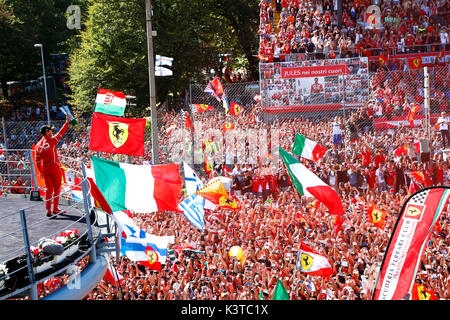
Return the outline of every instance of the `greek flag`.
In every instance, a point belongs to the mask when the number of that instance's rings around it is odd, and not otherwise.
[[[204,222],[204,207],[205,199],[201,197],[196,194],[193,194],[182,201],[179,206],[183,212],[183,215],[196,227],[201,230],[205,229]]]
[[[196,227],[201,230],[205,229],[204,223],[204,219],[205,199],[194,193],[201,189],[204,185],[198,176],[194,171],[186,162],[183,162],[185,179],[186,186],[186,190],[188,197],[182,201],[179,205],[180,209],[183,211],[183,215]]]

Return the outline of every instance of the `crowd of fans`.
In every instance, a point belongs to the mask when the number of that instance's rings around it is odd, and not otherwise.
[[[292,185],[282,162],[272,163],[269,157],[252,160],[243,154],[228,158],[227,165],[232,172],[224,174],[232,179],[232,193],[241,200],[241,210],[206,210],[205,219],[206,231],[198,231],[183,215],[174,212],[134,213],[133,217],[141,229],[156,235],[175,235],[175,243],[168,248],[175,249],[175,260],[167,259],[161,270],[151,270],[121,256],[117,265],[113,257],[111,261],[122,280],[119,285],[103,280],[85,299],[105,300],[120,299],[167,299],[271,299],[277,279],[281,280],[291,299],[338,299],[343,300],[370,299],[385,250],[398,215],[405,200],[411,192],[411,179],[407,172],[420,171],[425,175],[426,185],[450,185],[450,163],[444,155],[441,137],[438,130],[432,130],[429,156],[411,146],[425,137],[424,129],[400,127],[392,132],[376,131],[362,109],[346,117],[301,118],[278,120],[270,124],[262,123],[258,107],[253,107],[235,119],[236,129],[250,128],[280,131],[278,145],[289,152],[296,133],[305,135],[329,149],[318,163],[298,158],[324,181],[335,189],[341,197],[345,213],[341,231],[335,236],[333,229],[334,217],[328,214],[326,207],[309,198],[300,197]],[[450,283],[448,250],[450,243],[448,218],[450,210],[447,206],[431,237],[415,280],[434,292],[439,299],[450,299]],[[297,254],[301,241],[328,258],[335,272],[330,278],[311,276],[296,270]],[[63,140],[60,150],[61,158],[75,168],[77,163],[88,160],[89,123],[81,122],[84,127],[76,140]],[[171,162],[174,132],[169,135],[164,129],[175,122],[179,128],[183,126],[180,113],[171,112],[163,115],[160,133],[160,155],[162,163]],[[222,113],[206,112],[194,116],[194,123],[202,122],[203,140],[211,139],[206,132],[213,128],[221,129],[221,123],[226,119]],[[384,230],[371,225],[364,217],[367,206],[374,203],[387,214]],[[204,182],[222,173],[224,159],[214,158],[219,149],[210,148],[214,170],[207,177],[201,166],[194,166]],[[247,258],[243,264],[228,254],[231,246],[240,246],[246,253]],[[105,154],[101,157],[141,164],[145,159]],[[397,157],[394,150],[404,145],[408,146],[408,153]],[[55,288],[41,285],[41,295],[51,293]],[[340,129],[342,144],[334,138],[336,126]],[[146,159],[151,160],[151,145],[146,146]],[[236,159],[243,159],[243,164],[235,163]],[[55,283],[58,287],[64,279]]]
[[[344,115],[329,115],[312,118],[279,119],[269,123],[264,122],[258,105],[246,106],[245,112],[235,118],[215,111],[196,114],[193,118],[194,125],[201,123],[201,128],[194,131],[194,155],[175,148],[193,136],[183,131],[166,131],[172,125],[183,128],[182,116],[176,111],[162,113],[159,139],[161,164],[183,159],[195,159],[207,153],[213,169],[208,177],[201,162],[193,166],[205,183],[211,178],[223,174],[232,179],[231,193],[242,202],[239,210],[216,209],[205,213],[206,230],[200,232],[183,215],[174,212],[134,213],[133,217],[141,229],[156,235],[171,235],[175,236],[174,259],[168,259],[159,271],[143,267],[123,256],[111,262],[122,279],[118,285],[103,279],[86,298],[94,300],[136,299],[169,300],[175,299],[244,300],[271,299],[278,279],[282,281],[292,300],[367,300],[371,298],[383,256],[402,206],[413,190],[410,172],[421,172],[424,176],[423,186],[450,186],[450,163],[444,151],[445,146],[439,129],[432,129],[429,141],[422,127],[401,126],[388,130],[374,128],[374,118],[381,116],[407,115],[414,103],[422,103],[415,77],[397,79],[380,71],[371,80],[372,97],[363,109]],[[407,52],[415,52],[425,47],[413,47],[422,44],[432,45],[425,50],[437,50],[448,42],[448,33],[440,13],[450,11],[445,1],[379,1],[384,28],[378,31],[366,28],[365,19],[369,1],[342,2],[343,24],[340,28],[337,22],[337,10],[331,1],[277,0],[274,8],[271,1],[261,0],[261,54],[282,60],[286,54],[306,52],[317,58],[359,56],[363,49],[378,48],[380,53],[393,48]],[[339,193],[344,209],[344,223],[338,235],[334,233],[334,217],[329,214],[327,208],[313,199],[300,196],[290,181],[284,165],[270,147],[290,150],[297,132],[329,149],[318,162],[297,158]],[[432,290],[438,299],[450,299],[449,249],[450,245],[450,206],[446,207],[428,243],[415,281]],[[80,172],[80,162],[89,163],[89,120],[80,119],[78,126],[63,138],[59,148],[60,157],[65,167]],[[236,153],[231,142],[208,134],[214,130],[221,132],[224,121],[233,121],[236,130],[260,130],[267,133],[268,141],[248,134],[244,151],[268,143],[267,154]],[[309,275],[296,269],[297,255],[301,241],[328,258],[335,273],[329,278]],[[374,226],[364,218],[368,206],[373,203],[387,213],[384,230]],[[145,140],[145,158],[95,153],[104,158],[139,164],[151,160],[151,141]],[[439,111],[448,112],[447,81],[443,77],[442,84],[432,97]],[[56,277],[38,288],[40,296],[48,294],[67,281],[68,277]],[[244,264],[228,254],[232,246],[240,246],[247,254]],[[25,132],[27,141],[38,140],[35,128]],[[274,24],[275,13],[280,13],[279,25]],[[399,155],[395,152],[405,145],[407,151]],[[87,262],[87,257],[78,266],[81,270]],[[18,131],[15,135],[22,137],[25,133]],[[224,171],[224,162],[231,173]],[[416,148],[417,143],[428,147]]]
[[[260,0],[260,43],[259,54],[271,61],[284,61],[287,55],[298,53],[304,53],[308,59],[330,59],[363,56],[377,56],[381,54],[396,54],[426,52],[438,52],[449,43],[449,35],[447,27],[448,16],[450,7],[447,1],[423,1],[419,0],[405,1],[371,1],[367,0],[349,1],[342,1],[342,23],[339,22],[337,1],[327,0]],[[368,7],[372,5],[378,5],[381,25],[377,28],[373,28],[371,15],[375,12]],[[277,24],[274,16],[279,16]]]

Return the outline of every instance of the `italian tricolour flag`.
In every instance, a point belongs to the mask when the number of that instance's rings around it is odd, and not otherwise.
[[[313,161],[317,161],[323,157],[327,150],[326,148],[300,134],[296,134],[296,135],[292,151],[292,153],[302,157]]]
[[[97,93],[94,112],[97,112],[117,116],[123,116],[126,105],[126,96],[122,92],[109,90],[100,88]]]
[[[93,178],[97,186],[110,206],[112,211],[129,210],[140,213],[149,213],[163,210],[174,211],[178,211],[178,204],[181,191],[181,180],[178,164],[156,165],[137,165],[118,162],[113,161],[91,156],[93,172],[89,174],[94,176]]]
[[[309,197],[313,197],[320,201],[328,208],[330,213],[339,216],[344,214],[341,200],[336,191],[324,182],[316,175],[296,159],[289,153],[281,148],[279,148],[279,151],[287,170],[291,180],[294,186],[300,194]]]

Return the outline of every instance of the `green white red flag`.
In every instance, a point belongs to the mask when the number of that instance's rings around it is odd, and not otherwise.
[[[311,140],[300,134],[296,134],[296,135],[292,151],[292,153],[312,161],[318,161],[323,157],[327,150],[326,148],[316,142]]]
[[[298,161],[289,153],[281,148],[279,148],[279,152],[286,167],[287,171],[294,186],[300,194],[309,197],[314,197],[326,206],[331,214],[339,216],[343,215],[344,213],[341,199],[334,189],[320,179],[320,178]],[[337,224],[341,219],[337,219]]]

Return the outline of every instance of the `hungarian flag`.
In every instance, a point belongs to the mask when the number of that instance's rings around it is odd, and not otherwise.
[[[208,200],[214,204],[219,206],[225,209],[229,209],[234,210],[239,209],[240,205],[239,201],[234,197],[230,197],[223,184],[221,180],[217,179],[195,192],[198,195]]]
[[[99,208],[105,212],[109,214],[113,214],[111,208],[101,192],[97,186],[92,178],[93,177],[87,177],[88,181],[90,185],[90,190],[91,194],[94,199],[94,205]]]
[[[387,212],[383,211],[376,206],[376,204],[372,203],[372,205],[367,209],[366,213],[367,221],[371,223],[376,227],[382,230],[384,230],[385,223],[386,213]]]
[[[228,132],[226,131],[233,130],[235,128],[235,124],[233,123],[225,123],[222,125],[222,129],[223,133]]]
[[[339,216],[344,214],[342,202],[336,191],[324,182],[311,171],[298,161],[290,154],[281,148],[279,148],[279,152],[287,169],[290,179],[300,195],[303,195],[307,197],[313,197],[325,205],[329,210],[331,214]]]
[[[415,283],[412,290],[411,295],[412,300],[439,300],[432,289],[427,289],[424,285]]]
[[[192,104],[191,108],[194,113],[199,113],[204,112],[210,110],[214,110],[214,107],[206,104]]]
[[[126,96],[122,92],[106,90],[107,89],[98,89],[98,92],[96,98],[94,112],[112,115],[117,116],[123,116],[126,105]]]
[[[327,150],[328,149],[322,146],[300,134],[296,134],[296,135],[292,151],[292,153],[312,161],[318,161],[323,157]]]
[[[290,300],[289,295],[287,291],[280,280],[281,279],[277,279],[277,284],[276,284],[272,299],[273,300]]]
[[[331,265],[327,258],[325,257],[306,245],[302,242],[299,250],[297,258],[296,269],[313,276],[323,276],[328,277],[334,273]]]
[[[424,251],[431,236],[435,225],[446,208],[450,197],[450,188],[446,187],[430,187],[417,192],[410,197],[403,206],[386,249],[384,258],[380,267],[380,271],[375,288],[373,298],[375,300],[407,300],[411,297],[416,274],[420,267]]]
[[[229,114],[237,117],[238,116],[242,113],[243,109],[242,106],[236,103],[232,102],[230,102],[230,107]]]
[[[94,181],[98,188],[113,211],[129,210],[141,213],[147,213],[165,210],[178,212],[178,205],[182,182],[180,176],[178,164],[158,165],[137,165],[118,162],[102,159],[97,157],[91,156],[92,166],[94,173]]]
[[[133,119],[120,117],[94,112],[92,117],[89,149],[93,151],[140,156],[144,156],[144,138],[146,119],[142,118]]]
[[[422,67],[422,61],[421,57],[414,57],[412,58],[408,58],[407,61],[409,66],[411,70],[417,69]]]

